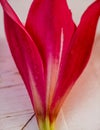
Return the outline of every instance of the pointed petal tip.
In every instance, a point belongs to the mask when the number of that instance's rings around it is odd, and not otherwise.
[[[8,2],[5,0],[1,0],[0,2],[2,1],[2,5],[4,13],[4,20],[6,36],[8,41],[9,46],[11,50],[12,55],[15,61],[17,68],[18,68],[24,82],[28,91],[32,101],[33,101],[32,88],[30,87],[29,76],[29,68],[32,74],[32,79],[36,84],[35,86],[43,103],[45,104],[45,89],[44,72],[41,57],[37,48],[34,42],[27,31],[26,30],[20,21],[18,17]],[[41,88],[41,83],[44,86]],[[37,70],[36,68],[37,66]],[[40,87],[41,89],[40,91]],[[44,96],[43,94],[44,92]]]
[[[62,81],[59,84],[59,85],[55,91],[55,96],[54,94],[53,102],[51,106],[52,110],[52,112],[54,108],[54,113],[59,107],[59,110],[61,106],[60,103],[65,100],[61,100],[64,99],[71,89],[73,85],[79,77],[83,71],[87,64],[89,60],[93,45],[95,35],[98,19],[100,16],[100,0],[98,0],[96,1],[88,7],[88,8],[84,13],[82,16],[82,18],[78,27],[73,37],[70,45],[71,45],[69,50],[67,59],[66,60],[66,64],[64,60],[65,65],[63,69],[63,73],[64,74],[60,75],[60,80],[58,81]],[[56,103],[59,102],[58,104]]]

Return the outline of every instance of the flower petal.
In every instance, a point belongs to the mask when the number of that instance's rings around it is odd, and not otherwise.
[[[58,75],[59,69],[59,65],[61,61],[61,57],[63,57],[64,58],[69,45],[70,39],[71,39],[76,27],[75,26],[74,22],[73,22],[71,13],[66,2],[66,0],[44,0],[38,1],[40,0],[36,0],[32,3],[27,19],[26,24],[26,28],[29,33],[35,42],[38,48],[42,58],[45,70],[45,74],[47,78],[47,98],[47,110],[49,110],[49,107],[52,101],[54,90],[56,86]],[[62,36],[63,38],[64,36],[64,42],[63,40]]]
[[[41,105],[42,107],[42,109],[44,109],[40,111],[43,112],[43,110],[45,110],[46,92],[45,79],[44,74],[44,70],[41,58],[37,48],[35,44],[28,33],[27,32],[22,24],[18,18],[15,13],[6,0],[1,0],[1,2],[4,12],[4,16],[5,28],[7,39],[9,43],[9,46],[11,50],[13,57],[21,75],[24,81],[28,91],[31,98],[32,104],[33,102],[34,108],[40,109],[39,108]],[[39,104],[36,103],[37,99]]]
[[[60,73],[58,81],[58,85],[56,89],[55,88],[55,93],[51,107],[51,109],[53,112],[54,113],[58,112],[65,98],[68,94],[68,93],[77,79],[80,75],[84,69],[89,59],[93,45],[95,33],[96,32],[96,28],[99,16],[100,16],[100,0],[96,0],[91,6],[90,5],[83,15],[79,25],[70,43],[69,49],[67,53],[66,58],[63,62],[64,62],[63,66],[60,66]]]
[[[35,0],[32,4],[30,9],[26,23],[26,28],[34,40],[38,48],[40,53],[41,53],[42,58],[46,67],[44,68],[47,68],[47,64],[46,64],[49,58],[48,56],[52,55],[54,59],[59,59],[61,44],[61,34],[62,30],[63,30],[66,42],[66,44],[68,44],[72,36],[74,29],[75,26],[72,20],[71,14],[70,10],[69,10],[67,5],[66,0],[48,0],[44,0],[38,1],[40,0]]]

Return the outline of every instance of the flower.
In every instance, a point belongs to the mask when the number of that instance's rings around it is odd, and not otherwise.
[[[96,28],[99,16],[100,16],[100,0],[97,0],[90,5],[84,13],[82,17],[78,26],[75,25],[73,21],[71,12],[68,7],[66,0],[34,0],[30,8],[25,25],[23,25],[14,11],[7,1],[8,0],[0,0],[4,13],[4,20],[6,36],[8,41],[11,52],[17,66],[28,91],[36,116],[40,130],[54,130],[54,126],[56,118],[65,99],[76,81],[84,69],[89,59],[93,45]]]

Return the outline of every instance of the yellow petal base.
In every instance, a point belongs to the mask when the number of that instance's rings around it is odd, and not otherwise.
[[[38,120],[39,128],[39,130],[55,130],[55,122],[52,122],[52,124],[47,116],[44,121],[42,120]]]

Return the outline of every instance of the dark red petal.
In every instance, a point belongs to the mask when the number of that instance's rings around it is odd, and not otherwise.
[[[66,0],[35,0],[32,4],[30,9],[26,23],[26,28],[32,37],[35,41],[36,45],[38,48],[41,54],[44,64],[45,68],[47,68],[47,64],[50,54],[55,59],[58,61],[59,59],[61,44],[61,34],[63,30],[64,36],[64,41],[66,41],[64,47],[66,47],[66,49],[74,31],[75,27],[74,23],[73,23],[70,10],[69,10],[67,5]],[[64,50],[65,52],[65,49]]]
[[[100,15],[100,0],[97,0],[87,9],[83,15],[79,25],[70,43],[69,50],[67,53],[66,57],[63,62],[64,62],[63,66],[60,66],[60,73],[58,81],[58,86],[55,91],[55,93],[52,104],[51,109],[51,111],[54,107],[54,111],[58,111],[61,106],[62,103],[66,95],[68,95],[69,90],[71,89],[73,85],[84,69],[89,59],[91,52],[94,40],[94,38],[96,30],[97,22]]]
[[[46,91],[46,89],[44,77],[44,71],[42,61],[39,53],[37,48],[35,44],[28,33],[27,32],[22,24],[10,6],[5,0],[1,0],[1,2],[4,12],[4,16],[5,28],[6,34],[12,54],[18,68],[25,83],[27,87],[27,89],[30,95],[31,99],[34,105],[35,103],[34,98],[36,98],[36,93],[33,91],[37,91],[37,98],[40,98],[42,102],[42,108],[43,106],[45,111]]]

